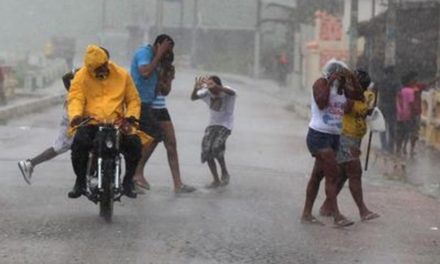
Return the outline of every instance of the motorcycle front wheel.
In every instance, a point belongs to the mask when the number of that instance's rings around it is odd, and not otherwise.
[[[100,197],[99,205],[100,209],[100,216],[103,217],[106,222],[110,223],[112,220],[113,210],[114,192],[113,183],[114,167],[114,163],[110,160],[103,160],[102,167],[102,191]]]

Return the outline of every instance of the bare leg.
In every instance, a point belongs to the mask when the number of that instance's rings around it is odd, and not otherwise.
[[[396,138],[396,154],[397,156],[401,156],[402,155],[402,151],[403,137],[401,134],[403,132],[398,132]]]
[[[309,221],[315,219],[313,215],[312,214],[313,205],[316,199],[319,189],[320,183],[324,176],[324,173],[321,167],[321,166],[320,162],[316,158],[312,172],[311,177],[308,183],[306,191],[306,198],[302,216],[302,220]]]
[[[360,160],[356,160],[347,163],[346,166],[347,174],[349,181],[349,185],[350,191],[355,202],[359,210],[360,216],[362,220],[370,220],[379,217],[379,215],[372,212],[367,208],[363,199],[362,181],[361,177],[362,171]]]
[[[217,171],[217,167],[214,159],[208,159],[207,161],[208,165],[213,177],[213,181],[210,186],[211,187],[215,187],[219,186],[220,182],[219,176]]]
[[[402,148],[401,151],[402,149],[402,154],[406,156],[407,154],[407,147],[409,139],[407,137],[405,138],[404,139],[402,144]]]
[[[353,222],[349,221],[340,213],[337,202],[337,187],[339,175],[339,168],[336,159],[336,155],[334,151],[330,149],[325,149],[318,153],[317,157],[322,165],[322,169],[325,173],[325,190],[327,199],[329,199],[329,203],[333,211],[333,215],[335,223],[339,226],[345,226],[353,224]]]
[[[339,194],[345,184],[347,177],[346,171],[345,164],[340,164],[339,167],[340,173],[337,184],[337,194]],[[323,216],[332,216],[333,214],[333,210],[331,207],[330,201],[327,197],[320,209],[320,215]]]
[[[219,157],[217,159],[220,165],[221,169],[222,176],[221,177],[222,183],[225,185],[229,184],[230,176],[230,175],[227,169],[224,157]]]
[[[177,190],[182,186],[179,164],[177,149],[175,133],[173,123],[170,121],[159,122],[159,123],[164,133],[164,144],[167,152],[167,156],[169,165],[173,179],[174,189]]]
[[[37,165],[49,160],[52,159],[58,155],[57,151],[56,153],[53,147],[51,147],[47,149],[43,151],[43,152],[31,159],[30,160],[31,163],[33,167],[37,166]]]
[[[349,185],[350,191],[357,206],[359,210],[361,216],[367,214],[365,213],[369,212],[363,200],[363,196],[361,178],[361,173],[362,173],[359,160],[355,161],[352,161],[347,163],[347,172],[349,179]]]
[[[144,176],[144,170],[146,162],[147,162],[154,151],[158,143],[156,141],[149,145],[150,146],[144,147],[142,149],[142,153],[141,158],[136,168],[135,175],[134,173],[133,180],[134,182],[138,182],[143,185],[148,186],[150,186],[149,185]]]
[[[413,135],[412,135],[410,139],[411,148],[410,153],[412,157],[415,153],[415,148],[418,138],[417,136]]]

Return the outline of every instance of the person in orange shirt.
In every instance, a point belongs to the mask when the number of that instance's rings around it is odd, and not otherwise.
[[[78,127],[88,116],[99,122],[111,123],[117,121],[122,123],[121,149],[126,163],[126,174],[123,181],[124,194],[131,199],[137,196],[133,191],[132,178],[141,154],[141,141],[133,124],[139,119],[140,111],[140,98],[129,73],[123,68],[110,61],[108,56],[103,49],[95,45],[88,45],[84,59],[84,66],[76,74],[72,81],[67,100],[68,116],[71,128]],[[97,128],[95,124],[90,123],[78,128],[75,133],[71,149],[71,156],[73,168],[77,177],[72,191],[68,193],[68,198],[77,198],[86,192],[86,171],[88,154],[93,145],[93,140],[97,132]]]

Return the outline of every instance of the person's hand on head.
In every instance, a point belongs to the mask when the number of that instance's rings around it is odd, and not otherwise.
[[[162,43],[158,44],[158,51],[157,51],[159,56],[161,57],[165,55],[166,53],[171,51],[173,46],[173,42],[171,40],[167,39],[165,39]]]
[[[204,77],[198,76],[200,77],[196,77],[195,79],[195,83],[196,89],[201,89],[203,87],[204,81]]]
[[[335,72],[331,74],[329,78],[328,83],[331,84],[335,81],[337,81],[341,84],[345,82],[345,78],[344,77],[341,73],[341,72],[337,71],[339,72]]]

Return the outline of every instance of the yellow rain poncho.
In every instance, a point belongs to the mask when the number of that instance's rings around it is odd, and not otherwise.
[[[353,107],[349,113],[345,113],[343,117],[342,124],[342,134],[348,136],[359,139],[362,139],[365,134],[367,130],[366,117],[368,112],[372,107],[372,101],[374,101],[374,94],[370,91],[366,91],[364,94],[364,101],[354,101]]]
[[[129,73],[123,68],[108,60],[106,53],[96,45],[88,45],[84,60],[84,66],[76,74],[73,80],[67,97],[69,122],[76,116],[89,116],[102,122],[113,122],[118,118],[132,116],[139,120],[140,112],[140,99],[137,90]],[[98,79],[93,75],[94,70],[107,62],[108,63],[109,73],[108,77],[104,79]]]

